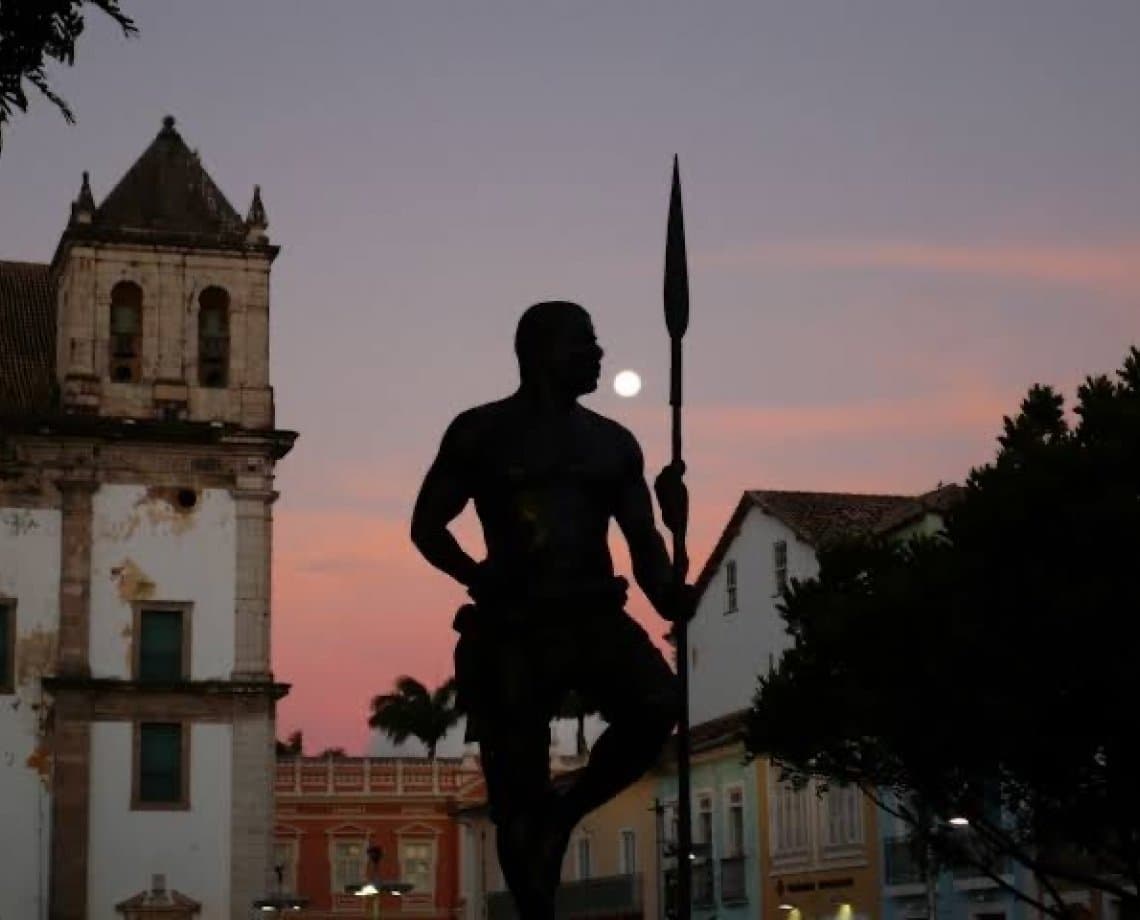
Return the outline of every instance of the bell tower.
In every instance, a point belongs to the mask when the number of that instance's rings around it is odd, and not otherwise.
[[[97,205],[86,172],[52,264],[57,280],[56,376],[63,412],[129,420],[203,422],[249,429],[273,429],[273,396],[269,378],[269,273],[279,248],[269,243],[266,210],[256,186],[245,221],[230,204],[167,116],[157,136],[101,203]]]

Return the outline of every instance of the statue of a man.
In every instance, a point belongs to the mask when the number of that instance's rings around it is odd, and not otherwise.
[[[674,672],[642,628],[624,612],[627,582],[615,574],[607,542],[609,520],[615,519],[629,544],[634,576],[656,610],[668,620],[690,617],[692,589],[675,583],[665,543],[657,531],[638,442],[626,428],[578,404],[578,398],[597,388],[603,354],[588,313],[575,303],[556,301],[534,304],[521,316],[514,341],[522,384],[510,397],[462,412],[448,428],[419,493],[412,520],[412,541],[430,563],[466,586],[474,604],[461,607],[454,624],[460,635],[455,654],[459,706],[468,714],[468,740],[478,740],[502,871],[524,920],[552,920],[561,864],[572,830],[583,817],[641,776],[652,764],[675,726],[680,704]],[[549,773],[549,724],[569,690],[609,723],[573,785],[554,790]],[[447,528],[472,499],[485,536],[486,559],[476,563]],[[687,500],[680,469],[669,466],[654,482],[664,518],[671,521]]]

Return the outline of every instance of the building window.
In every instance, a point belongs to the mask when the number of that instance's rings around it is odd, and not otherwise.
[[[678,819],[678,807],[675,801],[664,803],[662,815],[662,822],[663,826],[662,833],[664,843],[667,849],[675,849],[679,840]]]
[[[591,843],[591,839],[587,836],[582,836],[578,838],[576,846],[576,858],[577,878],[581,880],[592,878]]]
[[[111,292],[109,355],[109,373],[112,381],[120,383],[139,382],[140,376],[142,329],[142,289],[137,285],[128,281],[116,283]]]
[[[772,842],[773,855],[789,857],[805,855],[809,847],[808,828],[808,792],[806,788],[796,789],[791,782],[784,781],[774,784],[773,805]]]
[[[863,840],[859,789],[853,785],[829,787],[824,797],[823,841],[826,848],[846,847],[861,844]]]
[[[230,343],[229,328],[229,297],[226,291],[218,287],[208,287],[200,294],[198,320],[199,384],[204,387],[223,388],[228,385]]]
[[[296,892],[296,841],[290,840],[278,840],[274,842],[273,855],[273,866],[275,881],[279,893],[290,895]]]
[[[360,840],[334,840],[331,853],[332,867],[332,890],[334,894],[344,894],[350,889],[354,890],[365,882],[365,843]]]
[[[137,680],[149,682],[179,682],[189,677],[188,609],[185,605],[139,606],[135,610],[136,657],[135,662],[135,675]]]
[[[620,831],[619,837],[620,859],[619,874],[626,875],[634,875],[637,871],[637,840],[635,830],[626,828]]]
[[[412,894],[433,895],[435,876],[434,843],[430,841],[400,841],[400,852],[401,880],[413,886]]]
[[[13,693],[15,686],[15,638],[16,634],[15,611],[15,603],[7,599],[0,599],[0,693]]]
[[[744,851],[744,814],[743,791],[739,786],[727,789],[725,840],[725,855],[730,858],[742,855]]]
[[[728,560],[725,565],[726,587],[726,614],[732,613],[738,611],[737,564],[735,560]]]
[[[773,546],[775,589],[775,596],[782,596],[787,592],[788,584],[787,561],[787,543],[783,540],[776,540]]]
[[[713,808],[712,794],[702,793],[697,796],[693,838],[694,843],[707,845],[711,847],[712,842]]]
[[[132,807],[136,809],[175,810],[189,808],[188,781],[188,731],[182,723],[143,722],[135,724],[135,762]]]

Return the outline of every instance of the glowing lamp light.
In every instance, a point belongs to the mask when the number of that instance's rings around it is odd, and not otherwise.
[[[963,816],[956,816],[950,818],[948,822],[951,825],[961,827],[969,826],[969,819]]]

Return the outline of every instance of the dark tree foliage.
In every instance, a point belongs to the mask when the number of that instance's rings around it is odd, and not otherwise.
[[[397,679],[393,693],[374,696],[371,706],[372,711],[368,721],[370,727],[382,729],[397,745],[414,736],[426,745],[429,758],[435,759],[437,744],[462,715],[456,707],[456,688],[454,678],[450,678],[433,691],[429,691],[423,684],[411,677],[404,676]]]
[[[1061,396],[1047,386],[1032,387],[1015,418],[1005,418],[996,460],[971,472],[963,499],[946,514],[944,532],[908,540],[862,539],[821,549],[818,578],[793,583],[781,608],[793,645],[772,675],[760,679],[749,721],[749,750],[775,759],[796,780],[811,775],[857,785],[911,823],[915,833],[950,862],[964,862],[992,875],[1001,858],[1014,858],[1032,871],[1046,894],[1042,907],[1060,916],[1059,886],[1078,885],[1111,892],[1133,911],[1140,879],[1140,749],[1137,726],[1140,625],[1140,351],[1133,347],[1115,378],[1089,377],[1078,390],[1074,426],[1067,424]],[[954,815],[971,820],[964,833],[945,824]]]
[[[284,742],[279,739],[276,740],[275,749],[277,757],[296,757],[303,756],[303,734],[299,729],[290,734]]]
[[[29,104],[27,86],[33,87],[54,104],[68,122],[74,122],[74,114],[64,99],[50,88],[47,68],[50,62],[70,66],[74,64],[76,43],[83,31],[87,7],[94,7],[112,18],[127,36],[137,33],[135,23],[122,12],[119,0],[4,0],[0,5],[0,152],[8,122],[15,112],[26,112]]]

